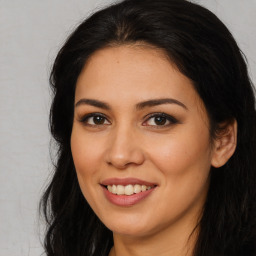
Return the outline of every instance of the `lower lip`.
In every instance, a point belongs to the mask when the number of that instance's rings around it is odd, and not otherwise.
[[[103,190],[106,197],[111,203],[116,205],[125,207],[132,206],[140,202],[147,197],[153,192],[156,187],[150,189],[136,194],[130,195],[117,195],[112,193],[108,191],[106,187],[102,186]]]

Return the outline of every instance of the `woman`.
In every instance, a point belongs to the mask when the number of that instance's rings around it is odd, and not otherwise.
[[[231,34],[216,16],[204,8],[183,0],[138,1],[126,0],[95,13],[81,24],[67,40],[55,60],[50,79],[54,96],[51,111],[51,131],[59,147],[55,173],[42,199],[42,204],[48,225],[45,241],[46,255],[108,255],[112,256],[145,255],[247,255],[256,255],[256,211],[255,207],[256,183],[256,128],[255,99],[244,59]]]

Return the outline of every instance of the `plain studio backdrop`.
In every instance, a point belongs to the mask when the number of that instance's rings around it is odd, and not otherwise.
[[[46,0],[42,1],[36,0],[0,0],[0,256],[34,256],[44,253],[40,241],[42,239],[43,221],[38,218],[38,203],[52,168],[49,151],[50,136],[48,126],[48,117],[50,105],[50,92],[48,82],[49,73],[54,57],[68,35],[82,20],[94,11],[112,2],[111,0]],[[252,80],[256,83],[256,21],[255,17],[256,11],[256,0],[198,0],[197,2],[207,7],[219,16],[231,31],[238,42],[240,47],[247,57],[249,65],[249,70]]]

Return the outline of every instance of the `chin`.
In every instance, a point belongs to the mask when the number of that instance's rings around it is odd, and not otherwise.
[[[136,237],[144,237],[149,234],[150,234],[149,230],[145,230],[144,228],[136,228],[126,225],[128,226],[119,227],[115,227],[112,229],[111,230],[114,234],[123,235],[121,236]]]
[[[146,225],[139,220],[132,220],[131,216],[129,220],[126,218],[119,219],[122,217],[109,221],[109,220],[104,221],[103,219],[103,222],[106,226],[109,229],[114,233],[126,236],[135,236],[140,237],[146,235],[149,231],[149,227],[150,226]]]

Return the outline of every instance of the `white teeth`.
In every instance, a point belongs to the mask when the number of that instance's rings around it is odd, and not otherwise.
[[[125,187],[122,185],[117,185],[117,195],[124,195]]]
[[[112,192],[112,186],[110,185],[107,186],[108,191]]]
[[[114,194],[117,194],[117,189],[116,185],[112,185],[112,191],[110,191]]]
[[[130,184],[125,186],[121,185],[108,185],[107,187],[108,191],[114,194],[121,195],[131,195],[137,193],[143,192],[152,188],[151,186],[141,185],[138,184],[134,185],[132,185]]]
[[[124,194],[127,195],[132,195],[134,193],[134,189],[132,185],[127,185],[126,187],[125,185]]]
[[[142,191],[146,191],[146,188],[148,188],[144,185],[142,185]]]
[[[142,190],[142,186],[141,186],[137,184],[134,186],[134,193],[140,193]],[[144,186],[144,185],[143,184],[143,186]]]

